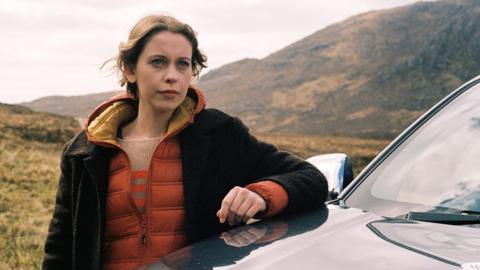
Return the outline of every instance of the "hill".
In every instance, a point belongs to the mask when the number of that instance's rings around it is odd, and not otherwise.
[[[37,111],[49,112],[54,114],[78,117],[85,118],[101,103],[111,97],[120,92],[121,91],[110,91],[112,92],[107,92],[92,94],[73,96],[50,96],[19,104],[19,105],[27,107]]]
[[[22,145],[44,143],[51,143],[56,144],[65,142],[69,139],[74,136],[76,131],[80,131],[78,121],[71,117],[61,116],[43,112],[37,112],[25,107],[17,105],[5,104],[0,103],[0,127],[0,139],[3,144],[13,144],[17,143]]]
[[[478,74],[480,70],[480,47],[478,41],[480,37],[480,2],[474,0],[426,2],[388,10],[370,12],[356,16],[321,30],[263,59],[246,59],[230,64],[208,73],[200,79],[200,85],[207,90],[207,96],[210,106],[218,107],[242,117],[252,129],[261,132],[342,135],[369,137],[391,137],[396,135],[424,111],[457,86]]]

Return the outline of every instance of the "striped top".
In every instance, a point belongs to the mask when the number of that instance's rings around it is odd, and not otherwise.
[[[131,176],[131,194],[136,205],[140,212],[144,214],[145,198],[145,186],[148,175],[149,165],[154,151],[156,147],[161,141],[161,137],[158,138],[144,139],[137,140],[117,138],[117,141],[120,146],[126,153],[130,161],[132,173]]]

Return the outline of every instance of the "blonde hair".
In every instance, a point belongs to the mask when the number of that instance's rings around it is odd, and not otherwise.
[[[157,33],[164,31],[168,31],[181,34],[189,41],[192,47],[192,70],[194,77],[198,76],[202,68],[206,67],[207,57],[202,53],[198,47],[198,42],[195,31],[187,24],[185,24],[170,16],[162,15],[150,15],[140,19],[133,27],[129,34],[127,42],[121,42],[119,46],[119,51],[116,57],[106,62],[115,61],[114,68],[117,72],[120,78],[119,82],[121,86],[127,85],[127,91],[137,99],[138,99],[138,87],[136,83],[129,83],[125,75],[125,69],[128,68],[133,70],[138,60],[139,56],[150,39]]]

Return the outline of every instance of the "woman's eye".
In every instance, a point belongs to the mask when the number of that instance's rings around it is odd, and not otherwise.
[[[186,69],[190,67],[190,62],[186,61],[180,61],[179,60],[178,65],[181,69]]]
[[[167,63],[166,60],[162,59],[153,59],[151,62],[152,65],[157,66],[162,66],[166,64]]]

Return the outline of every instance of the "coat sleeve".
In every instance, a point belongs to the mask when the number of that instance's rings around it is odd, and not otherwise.
[[[326,179],[322,173],[311,164],[285,151],[281,151],[274,146],[265,142],[259,140],[249,133],[248,128],[238,119],[234,118],[233,123],[235,135],[238,142],[240,159],[245,163],[250,173],[250,177],[249,181],[252,183],[268,180],[275,182],[284,188],[288,195],[288,204],[283,213],[287,214],[304,211],[316,208],[323,205],[327,197],[328,187]]]
[[[42,265],[42,269],[70,269],[72,260],[72,223],[70,183],[71,168],[69,162],[65,157],[66,145],[63,150],[61,158],[61,170],[53,215],[49,226],[48,233],[45,243],[44,252],[45,252]]]

